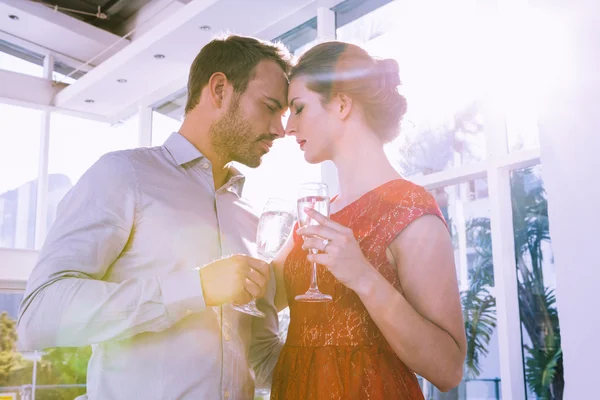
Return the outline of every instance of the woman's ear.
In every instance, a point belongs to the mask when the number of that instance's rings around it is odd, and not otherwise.
[[[337,109],[335,111],[337,112],[340,119],[343,120],[347,119],[352,109],[353,103],[352,98],[347,95],[343,93],[338,93],[336,96],[336,105]]]

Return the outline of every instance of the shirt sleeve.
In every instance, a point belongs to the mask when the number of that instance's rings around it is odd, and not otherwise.
[[[157,332],[167,329],[189,313],[201,312],[205,307],[198,270],[180,271],[143,279],[128,279],[118,283],[103,281],[103,277],[123,252],[126,252],[136,221],[140,194],[134,169],[125,153],[109,153],[98,160],[81,178],[60,203],[56,219],[49,232],[28,282],[18,321],[19,344],[23,349],[30,350],[51,347],[76,347],[130,337],[143,332]]]
[[[249,362],[255,373],[256,383],[256,388],[271,388],[272,377],[273,371],[278,360],[284,342],[279,338],[279,323],[277,310],[274,303],[276,288],[276,280],[273,269],[271,266],[269,285],[265,297],[256,300],[257,308],[267,314],[265,318],[252,317],[252,335],[249,358]]]

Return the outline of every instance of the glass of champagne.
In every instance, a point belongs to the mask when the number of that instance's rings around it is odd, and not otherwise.
[[[299,192],[297,204],[299,226],[318,225],[317,221],[311,218],[306,214],[305,209],[309,208],[313,209],[329,218],[330,205],[330,201],[327,184],[318,182],[316,183],[305,183],[301,185]],[[295,301],[308,302],[322,302],[331,301],[332,297],[319,291],[317,283],[317,264],[313,262],[312,267],[311,281],[310,286],[306,293],[295,297]],[[310,249],[311,254],[318,254],[318,249]]]
[[[284,245],[293,227],[295,217],[293,204],[291,202],[277,198],[270,198],[267,202],[260,217],[257,232],[257,236],[256,240],[258,257],[270,264],[277,254]],[[244,305],[231,305],[235,310],[259,317],[265,317],[265,314],[257,308],[254,299]]]

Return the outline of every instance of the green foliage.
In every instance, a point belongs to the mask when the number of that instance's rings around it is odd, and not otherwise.
[[[91,352],[91,347],[81,348],[56,348],[46,350],[37,366],[37,385],[80,384],[86,384],[86,371]],[[28,385],[32,384],[33,361],[26,359],[16,351],[17,336],[16,329],[16,322],[9,317],[4,311],[0,316],[0,386],[17,386]],[[36,393],[36,400],[71,400],[84,393],[86,388],[37,388]]]
[[[467,355],[465,363],[465,379],[474,379],[481,373],[480,362],[489,353],[488,346],[496,326],[496,302],[489,290],[494,286],[492,257],[491,250],[491,233],[489,219],[472,219],[467,226],[468,236],[470,247],[475,249],[476,253],[475,263],[476,267],[469,271],[469,288],[461,293],[461,297],[467,342]]]
[[[563,368],[559,324],[554,291],[544,285],[543,265],[544,259],[543,246],[550,241],[546,195],[539,179],[531,169],[514,172],[511,181],[513,220],[521,323],[532,344],[524,346],[525,370],[527,386],[539,399],[562,400],[564,387]],[[477,255],[474,268],[470,271],[469,288],[461,294],[465,319],[465,327],[467,335],[467,357],[465,365],[466,379],[474,379],[481,373],[480,362],[488,353],[488,347],[492,333],[496,325],[495,298],[489,293],[493,283],[493,269],[491,261],[491,239],[489,219],[475,219],[469,222],[468,233],[471,247],[476,249]]]

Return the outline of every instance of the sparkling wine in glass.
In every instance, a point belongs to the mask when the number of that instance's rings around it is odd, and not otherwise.
[[[330,201],[327,184],[322,183],[306,183],[301,185],[299,192],[297,204],[299,226],[319,225],[317,221],[311,218],[306,214],[305,209],[309,208],[313,209],[329,218],[330,205]],[[320,292],[317,283],[317,264],[313,262],[312,267],[311,281],[310,286],[306,293],[295,297],[296,301],[309,302],[324,302],[332,300],[331,296]],[[318,254],[318,249],[310,249],[311,254]]]
[[[295,217],[292,203],[282,199],[272,198],[267,201],[260,218],[257,231],[257,251],[259,258],[270,264],[277,254],[284,245],[293,227]],[[231,305],[235,310],[259,317],[266,317],[257,307],[254,299],[244,305]]]

